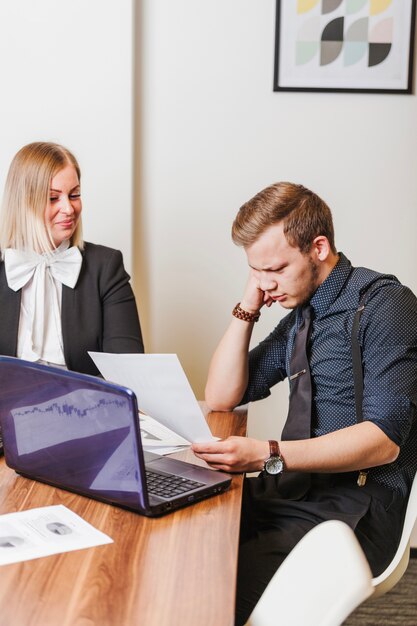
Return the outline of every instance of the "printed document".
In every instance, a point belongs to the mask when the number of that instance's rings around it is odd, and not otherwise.
[[[156,454],[163,455],[170,454],[190,446],[190,442],[166,427],[153,418],[140,412],[139,414],[141,435],[143,448],[148,451]]]
[[[0,515],[0,565],[10,564],[65,552],[106,544],[113,543],[112,539],[92,526],[72,511],[63,505],[54,505],[23,511]]]
[[[136,395],[140,411],[150,416],[185,439],[192,442],[205,441],[214,439],[177,356],[173,354],[118,354],[89,352],[90,356],[105,379],[132,389]]]

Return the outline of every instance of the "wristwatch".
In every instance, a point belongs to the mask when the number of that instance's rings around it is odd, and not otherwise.
[[[272,475],[276,475],[282,473],[284,469],[284,462],[281,456],[279,448],[278,442],[274,440],[269,440],[270,452],[269,458],[265,460],[264,465],[264,471],[268,474]]]

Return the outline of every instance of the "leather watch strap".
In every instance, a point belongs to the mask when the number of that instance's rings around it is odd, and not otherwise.
[[[276,457],[280,456],[280,451],[278,442],[275,440],[269,440],[270,453],[270,457]]]

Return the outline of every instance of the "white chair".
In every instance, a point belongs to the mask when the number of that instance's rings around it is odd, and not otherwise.
[[[352,530],[343,521],[331,520],[322,523],[315,527],[304,536],[287,557],[274,575],[251,615],[247,626],[276,626],[281,623],[290,626],[339,626],[353,610],[373,593],[372,574],[363,552]]]
[[[337,521],[324,522],[311,530],[297,545],[276,572],[254,610],[248,623],[252,626],[275,626],[282,621],[290,626],[339,626],[354,609],[370,596],[376,598],[392,589],[402,577],[408,566],[410,554],[410,537],[417,518],[417,474],[414,478],[408,502],[400,543],[393,559],[384,572],[377,577],[373,578],[361,548],[352,530],[344,523]]]
[[[377,597],[387,592],[401,579],[407,568],[410,556],[410,537],[415,523],[417,519],[417,473],[414,479],[408,502],[401,539],[396,554],[389,565],[382,574],[372,579],[372,584],[374,588],[374,592],[373,597]]]

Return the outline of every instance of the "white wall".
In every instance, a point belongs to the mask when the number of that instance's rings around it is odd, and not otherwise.
[[[178,353],[198,397],[202,397],[209,358],[229,319],[231,309],[240,298],[246,275],[244,254],[229,241],[230,225],[239,206],[260,189],[278,179],[302,182],[323,196],[333,208],[339,245],[355,263],[394,273],[417,292],[415,239],[417,216],[416,138],[417,108],[415,96],[272,93],[275,0],[137,0],[136,85],[136,171],[132,181],[132,0],[0,0],[0,72],[2,91],[0,102],[0,185],[1,189],[11,158],[24,143],[41,139],[63,142],[78,156],[83,172],[84,227],[87,239],[122,249],[128,269],[131,255],[131,189],[135,183],[135,283],[148,351]],[[250,408],[250,433],[262,437],[278,435],[286,409],[286,387],[276,387],[271,398]],[[255,341],[265,335],[283,314],[278,308],[265,312],[256,328]]]
[[[321,195],[333,209],[338,245],[354,263],[395,274],[417,292],[416,262],[417,204],[417,105],[416,96],[363,94],[277,93],[272,92],[275,0],[142,0],[141,27],[141,187],[138,201],[142,217],[138,236],[147,248],[146,259],[141,258],[140,272],[147,286],[147,350],[178,353],[198,397],[202,397],[207,368],[211,353],[230,318],[231,309],[240,298],[246,277],[245,255],[230,242],[230,225],[239,206],[263,187],[278,180],[301,182]],[[268,400],[250,406],[250,434],[265,438],[279,435],[287,404],[287,388],[282,384]],[[263,337],[284,313],[277,307],[262,314],[254,340]]]
[[[81,164],[84,209],[83,216],[85,239],[123,250],[127,267],[131,268],[132,176],[133,113],[132,98],[132,0],[4,0],[0,1],[0,74],[1,86],[0,109],[0,186],[2,190],[11,159],[20,147],[32,141],[44,140],[62,143],[75,153]]]

